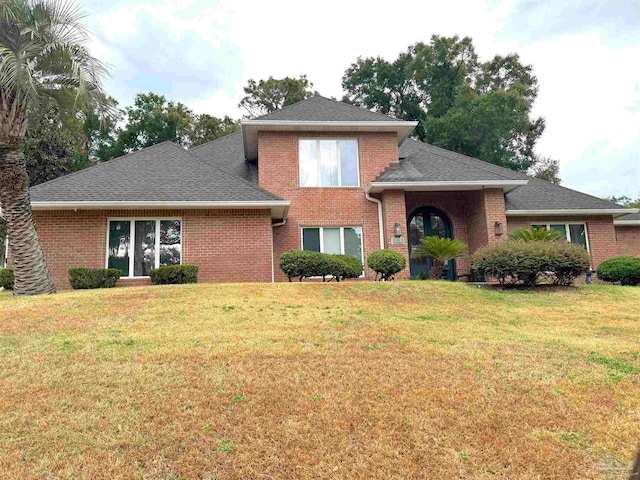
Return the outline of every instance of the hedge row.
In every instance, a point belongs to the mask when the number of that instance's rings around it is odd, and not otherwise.
[[[361,261],[355,257],[348,255],[336,255],[310,251],[298,250],[292,250],[284,253],[280,258],[279,263],[280,268],[291,282],[293,278],[297,278],[301,281],[306,278],[319,277],[325,281],[328,276],[338,281],[350,278],[358,278],[362,274],[363,268]]]
[[[188,265],[176,265],[160,267],[156,269],[150,269],[149,274],[152,284],[156,285],[169,284],[182,284],[197,283],[198,269],[199,267],[195,265]]]
[[[71,268],[68,270],[70,283],[73,289],[85,289],[108,288],[114,287],[121,274],[120,270],[111,268]]]
[[[509,240],[478,249],[473,256],[474,260],[472,268],[483,272],[488,276],[497,279],[501,285],[521,283],[527,285],[535,285],[543,277],[548,278],[553,284],[562,285],[570,285],[574,279],[589,269],[589,257],[587,252],[584,248],[570,243],[560,242]]]

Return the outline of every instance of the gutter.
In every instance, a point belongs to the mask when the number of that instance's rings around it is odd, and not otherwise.
[[[129,208],[133,207],[138,208],[241,208],[272,207],[289,207],[291,202],[284,200],[276,200],[272,201],[248,201],[244,202],[230,201],[213,201],[209,202],[203,201],[101,201],[49,202],[31,202],[32,208],[36,210],[82,209],[88,209]]]
[[[614,220],[614,226],[640,226],[640,219],[636,220]]]
[[[271,268],[271,283],[275,283],[275,266],[274,249],[273,232],[273,228],[275,227],[284,226],[287,222],[286,218],[284,220],[280,222],[272,223],[271,228],[272,226],[271,233]]]
[[[379,233],[380,235],[380,248],[383,249],[385,248],[384,238],[383,219],[383,212],[382,201],[378,199],[371,197],[369,191],[370,193],[371,184],[365,190],[365,195],[366,199],[372,202],[377,204],[378,210]]]
[[[605,208],[601,209],[568,209],[546,210],[506,210],[506,215],[511,216],[556,216],[563,215],[561,216],[572,215],[611,215],[615,217],[639,212],[639,209],[627,208],[619,208],[615,209],[609,208]]]

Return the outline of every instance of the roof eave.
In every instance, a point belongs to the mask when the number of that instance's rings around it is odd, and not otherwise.
[[[270,209],[272,219],[283,219],[287,217],[291,201],[283,200],[274,200],[272,201],[169,201],[94,201],[72,202],[31,202],[32,209],[36,211],[67,210],[130,210],[153,209],[161,210],[178,209]]]
[[[640,226],[640,219],[636,220],[614,220],[614,225],[617,226]]]
[[[573,215],[611,215],[615,217],[633,213],[638,213],[639,209],[617,208],[603,208],[599,209],[534,209],[526,210],[506,209],[506,215],[511,216],[550,216]]]
[[[418,121],[300,121],[278,120],[241,120],[244,153],[247,160],[256,160],[258,153],[258,131],[295,131],[318,132],[347,132],[351,133],[366,132],[395,132],[400,146],[417,125]]]
[[[426,191],[451,191],[474,190],[481,190],[487,188],[501,188],[506,192],[511,190],[519,186],[526,185],[529,180],[487,180],[485,181],[427,181],[383,182],[372,182],[367,188],[367,193],[378,193],[384,190]]]

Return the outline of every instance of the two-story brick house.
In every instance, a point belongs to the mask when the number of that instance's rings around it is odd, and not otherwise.
[[[531,225],[560,230],[567,240],[581,245],[589,251],[594,268],[603,260],[620,253],[640,254],[640,215],[634,210],[409,138],[416,125],[318,96],[255,119],[242,122],[242,131],[187,151],[168,141],[34,187],[30,190],[38,234],[50,269],[59,288],[68,288],[67,269],[76,266],[121,268],[123,275],[120,284],[146,283],[149,268],[183,262],[200,265],[200,281],[272,281],[285,279],[277,267],[279,256],[285,251],[299,248],[355,255],[365,262],[368,254],[380,248],[392,248],[406,255],[411,268],[402,273],[403,279],[427,271],[430,264],[410,259],[409,251],[425,234],[456,238],[468,244],[471,253],[483,245],[504,239],[509,229]],[[447,276],[469,278],[469,259],[450,264]],[[372,278],[372,272],[366,268],[365,277]]]

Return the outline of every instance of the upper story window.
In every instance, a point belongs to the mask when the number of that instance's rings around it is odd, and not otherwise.
[[[301,187],[359,187],[358,141],[353,139],[338,140],[322,139],[300,139],[299,144],[299,178]]]

